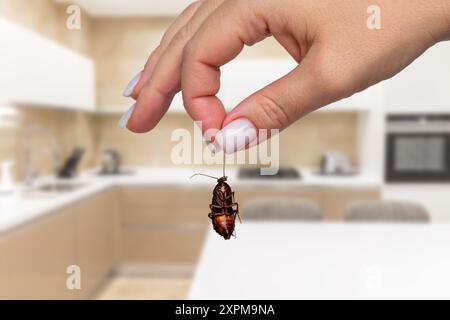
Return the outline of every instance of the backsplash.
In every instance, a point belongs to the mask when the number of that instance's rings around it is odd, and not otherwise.
[[[295,166],[318,167],[321,156],[324,152],[332,150],[341,152],[349,156],[355,164],[357,157],[357,113],[345,112],[323,112],[311,114],[297,122],[280,134],[280,165],[285,166]],[[178,143],[171,141],[171,133],[178,128],[184,128],[193,133],[193,121],[185,114],[168,114],[152,132],[138,135],[117,127],[119,116],[112,115],[98,117],[98,152],[111,148],[117,150],[123,155],[125,164],[135,166],[172,166],[171,157],[172,148]]]
[[[31,167],[33,171],[37,171],[41,175],[46,175],[55,172],[54,153],[58,155],[61,161],[65,160],[75,146],[81,146],[85,148],[86,152],[81,165],[81,169],[91,167],[95,162],[96,139],[95,126],[95,116],[79,112],[69,111],[59,111],[51,109],[39,108],[25,108],[16,108],[17,112],[16,123],[5,127],[0,127],[0,163],[7,160],[13,160],[15,163],[14,170],[16,179],[21,179],[24,175],[24,155],[25,149],[31,150]]]

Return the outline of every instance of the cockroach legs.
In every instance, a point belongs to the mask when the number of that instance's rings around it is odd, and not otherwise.
[[[234,203],[231,205],[236,207],[235,212],[235,214],[238,218],[240,223],[242,223],[239,212],[239,205],[238,203]]]

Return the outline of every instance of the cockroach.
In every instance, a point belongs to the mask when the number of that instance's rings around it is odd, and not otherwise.
[[[209,205],[210,211],[208,215],[212,222],[213,227],[216,232],[226,240],[230,239],[232,235],[235,236],[235,221],[237,216],[240,222],[241,222],[239,214],[239,206],[235,199],[234,193],[231,188],[226,182],[228,177],[225,174],[225,160],[224,163],[224,172],[223,176],[219,178],[208,175],[198,173],[191,176],[191,178],[198,175],[209,177],[217,180],[217,184],[214,189],[211,204]]]

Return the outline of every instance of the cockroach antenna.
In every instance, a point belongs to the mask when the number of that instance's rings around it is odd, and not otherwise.
[[[220,180],[218,179],[220,178],[212,176],[205,174],[199,173],[197,173],[193,175],[189,178],[191,179],[196,176],[203,176],[211,178],[216,180]]]
[[[226,164],[226,155],[224,151],[223,153],[223,174],[222,178],[215,177],[210,175],[199,173],[194,174],[189,178],[191,179],[196,176],[203,176],[211,178],[216,180],[223,179],[225,181],[227,180],[225,168]]]

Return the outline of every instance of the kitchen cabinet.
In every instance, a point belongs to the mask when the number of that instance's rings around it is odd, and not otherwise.
[[[67,275],[66,270],[68,266],[75,264],[75,231],[73,227],[75,223],[75,212],[69,208],[59,213],[55,213],[41,221],[36,222],[16,230],[4,240],[8,279],[8,299],[74,299],[76,292],[67,289],[66,284]]]
[[[208,221],[203,218],[209,213],[209,206],[204,200],[212,197],[210,188],[201,188],[197,189],[168,186],[161,186],[157,187],[124,187],[119,189],[120,211],[121,221],[122,225],[165,225],[206,224]]]
[[[114,263],[114,219],[115,212],[114,195],[108,191],[52,213],[41,219],[19,228],[0,238],[0,281],[7,281],[7,288],[1,287],[0,292],[0,298],[5,296],[9,299],[84,299],[90,297],[108,273]],[[68,267],[74,265],[79,266],[81,273],[81,290],[69,290],[66,285],[69,276],[66,272]]]
[[[366,189],[362,188],[358,189],[344,189],[330,188],[323,191],[322,197],[323,201],[322,208],[323,206],[324,216],[325,220],[333,220],[338,221],[344,219],[346,209],[351,203],[355,201],[372,200],[379,200],[381,196],[380,195],[380,190],[375,188],[370,188]]]
[[[76,265],[80,266],[82,273],[82,290],[78,293],[83,297],[87,297],[98,288],[102,281],[107,275],[115,261],[114,252],[114,240],[116,207],[114,201],[114,194],[110,190],[81,202],[74,206],[75,218],[76,252],[74,261]]]
[[[6,260],[6,247],[3,240],[1,238],[0,240],[0,300],[2,300],[7,299],[8,295],[8,278]]]
[[[288,187],[280,187],[276,188],[272,187],[258,187],[256,191],[255,188],[245,187],[239,187],[236,191],[236,201],[240,204],[242,220],[243,218],[245,221],[245,207],[250,200],[254,199],[279,197],[286,198],[299,198],[303,199],[308,200],[321,206],[321,197],[322,197],[320,188],[300,187],[296,188]]]
[[[205,226],[172,226],[170,227],[158,225],[146,226],[137,227],[127,226],[123,228],[123,262],[135,264],[167,264],[194,265],[198,259],[208,228]],[[205,214],[204,218],[209,222],[209,217],[208,219]]]
[[[207,215],[209,211],[208,204],[204,200],[211,198],[211,190],[207,188],[200,188],[196,189],[170,186],[138,186],[136,187],[123,187],[119,189],[119,201],[122,243],[122,262],[127,263],[162,264],[194,264],[200,252],[210,221]]]
[[[57,43],[34,32],[0,17],[0,38],[3,44],[0,48],[0,100],[1,104],[36,106],[46,106],[91,111],[95,109],[95,68],[92,60],[68,49]]]

